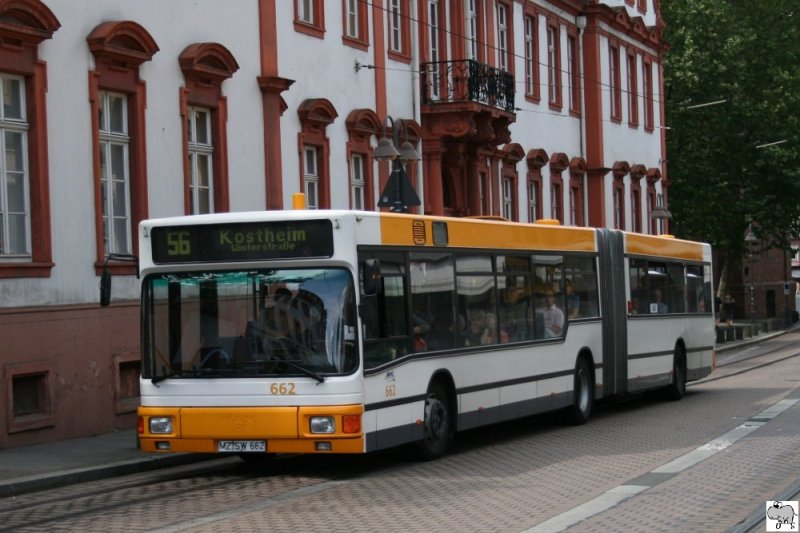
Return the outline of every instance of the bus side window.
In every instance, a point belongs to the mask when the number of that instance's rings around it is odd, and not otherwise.
[[[587,256],[565,256],[565,281],[567,304],[567,313],[569,318],[595,318],[599,316],[599,307],[598,284],[595,257]]]
[[[669,292],[667,300],[670,313],[682,313],[686,312],[686,298],[687,298],[685,273],[683,264],[673,263],[667,263],[667,269],[669,284],[668,288]]]
[[[496,262],[498,301],[498,324],[500,332],[500,341],[504,342],[502,333],[506,333],[508,342],[524,341],[534,339],[534,328],[531,304],[531,275],[530,258],[526,256],[507,255],[499,255],[495,258]]]
[[[555,255],[537,255],[532,257],[533,269],[535,280],[534,290],[536,297],[536,317],[537,323],[541,315],[544,325],[544,338],[560,337],[564,335],[566,322],[566,299],[563,291],[564,279],[564,257]]]
[[[410,252],[409,257],[409,270],[410,274],[412,345],[415,352],[449,349],[454,347],[456,331],[453,304],[455,281],[453,265],[453,257],[450,253],[434,252]]]
[[[362,258],[360,271],[361,277],[361,301],[360,314],[363,331],[365,368],[372,368],[408,354],[408,343],[407,320],[405,301],[406,294],[405,279],[405,264],[403,256],[397,253],[375,253],[376,258]],[[365,287],[365,274],[376,283],[376,287]],[[380,276],[374,270],[377,265],[380,269]],[[369,267],[365,265],[372,260]]]

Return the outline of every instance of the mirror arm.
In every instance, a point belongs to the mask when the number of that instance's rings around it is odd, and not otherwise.
[[[108,268],[109,261],[131,262],[136,264],[136,276],[138,280],[140,276],[138,257],[130,254],[116,254],[112,253],[107,255],[103,265],[103,269],[101,273],[99,286],[100,290],[100,305],[104,307],[110,305],[111,295],[111,273]]]

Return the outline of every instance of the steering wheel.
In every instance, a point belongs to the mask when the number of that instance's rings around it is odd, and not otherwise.
[[[203,368],[206,364],[213,356],[217,355],[222,362],[223,360],[226,364],[230,364],[232,360],[231,356],[223,349],[219,346],[208,351],[202,358],[200,362],[200,367]]]

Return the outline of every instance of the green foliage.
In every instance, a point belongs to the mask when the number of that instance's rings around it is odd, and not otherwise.
[[[672,128],[667,132],[668,176],[670,180],[670,209],[673,214],[673,229],[678,236],[708,241],[732,257],[744,254],[744,235],[750,222],[766,246],[787,249],[789,237],[800,234],[800,35],[800,4],[795,0],[668,0],[662,3],[662,12],[666,25],[664,39],[669,47],[664,57],[666,123]],[[690,106],[726,99],[724,104],[694,108]],[[783,140],[787,142],[770,146],[759,146]]]

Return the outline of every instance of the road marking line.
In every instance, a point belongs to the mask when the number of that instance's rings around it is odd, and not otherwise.
[[[566,512],[545,521],[525,531],[525,533],[550,533],[556,531],[562,531],[583,520],[617,505],[623,501],[650,488],[649,486],[629,485],[620,485]]]
[[[781,413],[798,403],[799,399],[785,399],[777,402],[760,413],[752,417],[747,421],[717,438],[653,470],[648,474],[669,474],[665,476],[651,476],[652,484],[630,484],[620,485],[609,490],[597,497],[524,531],[524,533],[554,532],[560,531],[607,510],[636,495],[672,477],[723,450],[767,423]],[[640,481],[648,478],[646,474],[635,479]]]

